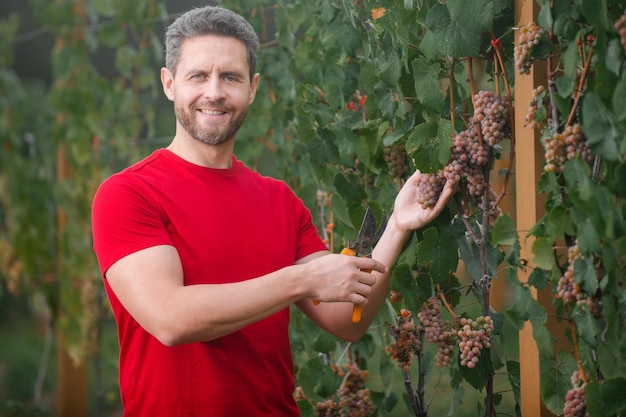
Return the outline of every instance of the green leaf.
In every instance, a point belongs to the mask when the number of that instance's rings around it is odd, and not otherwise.
[[[425,266],[430,266],[430,272],[433,280],[438,281],[446,278],[457,269],[458,261],[458,242],[453,234],[441,231],[434,227],[430,227],[424,231],[422,241],[418,242],[417,253],[417,259],[418,265]]]
[[[622,122],[626,120],[626,76],[622,76],[615,87],[612,103],[613,108],[616,113],[617,120]]]
[[[610,24],[607,17],[608,15],[606,0],[596,0],[592,2],[588,1],[580,1],[580,9],[584,17],[588,20],[590,24],[596,27],[597,33],[603,33],[609,28]]]
[[[439,78],[439,66],[428,61],[422,57],[418,57],[412,61],[413,75],[416,95],[424,107],[430,109],[440,112],[445,104],[444,99],[444,95],[441,90],[441,86]]]
[[[511,217],[507,214],[503,214],[497,221],[493,228],[492,235],[492,245],[506,245],[510,246],[514,244],[518,241],[518,236],[515,224]]]
[[[542,290],[548,286],[549,282],[549,274],[544,270],[539,268],[535,268],[531,273],[528,279],[528,284],[531,285],[539,290]]]
[[[413,311],[418,311],[421,307],[424,301],[428,299],[433,293],[433,288],[430,280],[420,276],[418,280],[415,278],[411,269],[408,264],[399,264],[393,270],[391,282],[391,289],[400,292],[403,296],[407,308]]]
[[[354,174],[344,175],[340,173],[335,175],[333,183],[338,193],[347,204],[349,208],[357,207],[361,206],[362,201],[366,199],[367,196],[362,186],[362,183],[360,177]]]
[[[337,343],[337,339],[328,333],[326,332],[320,332],[318,336],[315,340],[313,344],[313,349],[317,352],[328,353],[332,352],[335,348]]]
[[[436,4],[429,12],[425,20],[426,27],[432,32],[430,40],[439,52],[440,55],[447,55],[452,57],[459,58],[470,56],[477,56],[480,51],[480,33],[474,31],[461,25],[452,19],[447,7],[441,4]]]
[[[624,388],[626,385],[626,378],[616,378],[606,380],[601,382],[595,381],[589,383],[585,388],[587,411],[590,417],[594,417],[615,416],[613,415],[624,416],[626,413],[626,397],[624,394]]]
[[[423,172],[432,173],[441,169],[449,159],[449,153],[451,141],[452,126],[449,121],[442,119],[438,124],[434,122],[427,122],[417,125],[407,140],[406,145],[407,152],[412,159],[416,167]]]
[[[564,402],[566,392],[571,388],[571,376],[577,368],[576,362],[573,356],[561,351],[557,361],[540,356],[540,371],[541,391],[543,403],[547,406],[549,410],[556,414],[562,414]]]
[[[339,159],[339,152],[336,143],[336,136],[332,131],[324,129],[319,136],[313,136],[307,144],[307,148],[312,162],[320,166],[324,166],[328,163],[337,162]]]
[[[554,257],[553,247],[554,243],[553,239],[538,237],[533,243],[532,247],[533,259],[533,263],[538,267],[547,270],[551,270],[555,264]]]
[[[621,149],[617,142],[620,140],[620,132],[612,115],[606,108],[599,98],[593,92],[589,92],[583,96],[582,105],[583,122],[582,127],[584,133],[587,138],[588,145],[594,153],[602,156],[610,161],[614,161],[622,157],[624,143]]]
[[[463,366],[459,366],[461,374],[465,380],[477,390],[484,388],[489,378],[494,372],[490,356],[489,357],[484,351],[479,358],[478,362],[474,368],[470,368]]]
[[[453,21],[473,32],[479,33],[491,30],[493,19],[493,0],[448,0],[447,5],[450,15]]]

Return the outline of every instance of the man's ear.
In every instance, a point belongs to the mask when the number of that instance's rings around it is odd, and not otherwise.
[[[254,101],[256,94],[259,82],[260,75],[259,73],[255,73],[251,81],[250,86],[249,105]]]
[[[161,70],[161,80],[164,92],[166,96],[170,101],[174,101],[174,77],[172,73],[168,68],[162,67]]]

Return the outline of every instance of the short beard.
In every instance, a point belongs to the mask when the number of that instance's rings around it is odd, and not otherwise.
[[[181,106],[175,104],[174,108],[176,117],[181,126],[186,130],[191,137],[207,145],[218,145],[226,142],[234,138],[237,132],[247,117],[248,109],[246,108],[233,119],[224,130],[220,131],[216,129],[201,129],[197,124],[193,116],[196,111],[195,106],[191,111],[187,111]]]

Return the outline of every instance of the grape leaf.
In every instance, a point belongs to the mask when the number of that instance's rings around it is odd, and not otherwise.
[[[626,386],[626,378],[617,378],[605,380],[601,382],[595,381],[589,383],[585,389],[587,411],[590,417],[611,416],[617,415],[622,416],[626,415],[626,397],[624,394],[624,386]]]
[[[533,259],[533,263],[538,267],[547,270],[551,270],[555,263],[554,258],[553,247],[554,243],[553,239],[538,237],[533,243],[532,247]]]
[[[512,219],[508,214],[504,214],[499,218],[494,227],[492,233],[492,243],[495,245],[513,245],[518,239],[517,231],[514,223]]]

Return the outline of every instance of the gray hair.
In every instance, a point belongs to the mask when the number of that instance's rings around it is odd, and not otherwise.
[[[256,71],[257,57],[259,46],[258,37],[251,25],[241,16],[227,9],[217,6],[207,6],[200,8],[195,8],[178,17],[167,29],[165,35],[166,52],[165,57],[165,65],[174,75],[179,61],[183,41],[190,38],[207,35],[215,35],[235,38],[241,40],[246,46],[250,71],[250,79],[252,79]]]

